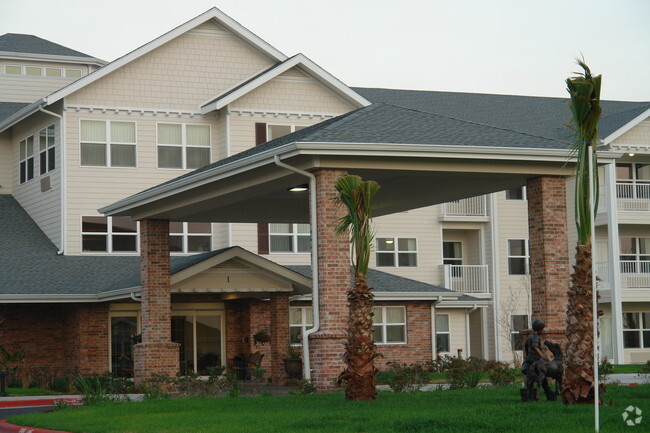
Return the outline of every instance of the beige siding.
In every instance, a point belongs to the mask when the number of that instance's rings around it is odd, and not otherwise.
[[[197,110],[200,105],[227,89],[260,72],[273,64],[270,60],[233,35],[215,28],[213,32],[208,31],[210,24],[182,35],[76,92],[69,99],[69,103],[117,107],[140,107]]]
[[[7,102],[33,102],[42,97],[46,96],[76,80],[75,78],[35,76],[4,74],[4,65],[44,66],[48,67],[82,69],[82,76],[88,75],[88,67],[84,65],[43,62],[0,60],[0,100]]]
[[[67,111],[67,158],[68,162],[67,181],[68,188],[67,201],[68,210],[67,221],[67,231],[68,237],[67,254],[77,254],[81,253],[80,236],[81,215],[97,215],[97,209],[148,188],[186,173],[191,170],[157,169],[157,149],[156,138],[158,122],[207,124],[211,126],[211,160],[215,161],[215,156],[219,154],[217,147],[219,142],[217,121],[213,118],[194,118],[159,116],[121,115]],[[81,119],[136,121],[137,159],[137,168],[81,167],[80,160],[79,126]],[[112,185],[108,189],[105,185]]]
[[[613,142],[612,145],[614,148],[618,145],[634,145],[645,144],[650,145],[650,119],[646,119],[622,135]]]
[[[453,356],[457,356],[458,349],[462,349],[462,357],[466,359],[468,352],[466,334],[466,309],[436,308],[436,314],[449,314],[450,345],[449,346],[450,350],[449,354]]]
[[[13,172],[12,184],[13,194],[15,198],[53,243],[59,247],[61,246],[61,157],[61,132],[59,120],[39,112],[13,128],[12,155],[10,159],[16,168]],[[40,176],[40,169],[38,149],[38,131],[55,123],[56,169],[48,174]],[[19,184],[19,172],[18,168],[19,154],[19,141],[31,135],[35,135],[35,175],[33,179],[23,184]],[[46,191],[41,191],[41,180],[50,177],[51,189]]]
[[[0,134],[0,194],[11,194],[13,187],[13,178],[17,165],[17,160],[14,161],[14,145],[11,133],[8,131]]]
[[[237,109],[254,108],[264,110],[277,110],[322,113],[333,113],[340,114],[351,111],[354,107],[316,80],[298,69],[293,68],[245,95],[230,104],[232,108]]]

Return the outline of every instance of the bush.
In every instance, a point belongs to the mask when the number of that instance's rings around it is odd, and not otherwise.
[[[395,392],[407,392],[417,390],[419,385],[428,382],[428,373],[425,367],[421,364],[412,364],[389,362],[388,364],[388,370],[380,378]]]
[[[299,383],[299,389],[300,393],[305,395],[310,394],[314,394],[317,392],[317,388],[315,384],[309,380],[305,379],[301,379]]]
[[[479,358],[471,357],[467,360],[460,358],[451,358],[450,365],[446,372],[446,376],[451,389],[462,388],[466,387],[471,388],[475,388],[479,383],[485,370],[485,361]]]
[[[158,374],[154,373],[149,377],[143,380],[140,386],[141,390],[144,395],[143,397],[145,400],[160,399],[165,399],[170,397],[169,390],[176,384],[174,380],[165,374]]]
[[[510,385],[515,382],[516,376],[516,370],[505,367],[501,367],[493,370],[489,377],[491,384],[498,387]]]
[[[76,383],[76,388],[83,396],[84,404],[89,406],[100,403],[113,401],[116,399],[111,394],[105,380],[100,376],[95,375],[95,376],[77,378]]]
[[[70,383],[69,379],[61,377],[62,378],[55,378],[52,383],[52,388],[53,390],[58,392],[65,393],[69,391],[70,387]]]
[[[599,376],[599,380],[602,381],[606,381],[609,375],[614,373],[614,367],[606,357],[605,357],[601,363],[600,362],[598,370]]]

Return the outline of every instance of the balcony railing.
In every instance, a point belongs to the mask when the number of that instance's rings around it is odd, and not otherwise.
[[[478,293],[489,293],[488,265],[443,265],[444,269],[444,287],[457,292]]]
[[[455,201],[444,203],[442,207],[442,215],[448,217],[465,217],[469,216],[478,217],[486,217],[487,215],[486,196],[484,195]]]
[[[650,288],[650,261],[644,260],[639,261],[621,261],[621,283],[624,288]]]
[[[650,212],[650,183],[622,182],[617,182],[616,187],[618,210],[625,212]]]

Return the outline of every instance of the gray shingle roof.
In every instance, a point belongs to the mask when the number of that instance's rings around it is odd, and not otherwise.
[[[39,54],[64,56],[85,57],[93,57],[88,55],[33,35],[11,33],[7,33],[0,36],[0,51],[20,53]]]
[[[352,88],[359,94],[374,103],[385,103],[426,112],[517,131],[558,140],[563,140],[572,136],[572,132],[564,126],[571,118],[567,98],[559,98],[505,95],[388,89],[370,88]],[[603,113],[599,127],[600,135],[604,138],[630,121],[650,107],[650,102],[602,101]]]
[[[376,292],[384,293],[414,292],[427,293],[433,292],[454,294],[457,293],[440,286],[429,284],[404,277],[398,276],[374,269],[368,269],[367,280]],[[311,266],[303,265],[292,265],[286,267],[311,279],[312,271]],[[353,274],[351,269],[351,279]]]
[[[0,122],[9,117],[20,110],[30,104],[27,103],[8,102],[0,102]]]

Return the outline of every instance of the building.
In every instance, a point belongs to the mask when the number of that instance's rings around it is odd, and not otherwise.
[[[278,175],[283,160],[272,170],[254,164],[281,148],[301,143],[300,153],[317,152],[322,168],[346,158],[368,159],[348,166],[361,174],[376,175],[385,192],[375,220],[377,241],[370,279],[376,290],[375,330],[383,365],[388,361],[421,362],[439,353],[511,361],[518,352],[516,332],[529,326],[531,314],[552,308],[530,303],[547,272],[529,279],[529,211],[545,215],[544,201],[528,203],[526,185],[539,189],[534,179],[550,177],[571,197],[564,124],[570,116],[563,99],[356,88],[347,87],[302,54],[288,57],[215,8],[210,10],[109,64],[30,35],[0,36],[0,210],[2,216],[0,297],[5,347],[26,347],[28,362],[61,370],[77,367],[84,373],[111,371],[125,375],[148,367],[203,372],[213,364],[233,365],[236,356],[261,350],[264,366],[275,381],[283,381],[281,358],[287,344],[312,326],[310,231],[307,191],[287,192],[288,186],[304,186],[305,178]],[[603,291],[603,330],[602,346],[619,362],[641,362],[650,357],[650,304],[648,211],[650,103],[605,102],[601,131],[609,150],[602,152],[605,206],[598,220],[598,254],[609,252],[598,271],[608,288]],[[446,163],[430,171],[440,174],[420,183],[402,183],[407,171],[426,170],[409,165],[424,144],[449,145]],[[140,275],[140,255],[162,239],[157,219],[169,219],[170,270]],[[323,325],[344,323],[341,294],[323,300]],[[140,346],[144,367],[133,363],[131,335],[141,333],[143,321],[156,328]],[[311,353],[340,351],[340,336],[315,339]],[[159,206],[159,192],[174,194],[184,181],[188,191]],[[408,207],[398,201],[399,187],[411,187],[412,199]],[[338,267],[347,264],[345,241],[330,240],[340,251]],[[270,332],[271,344],[260,344],[252,337],[260,331]],[[565,240],[558,247],[568,270],[569,243]],[[419,190],[433,180],[440,183],[434,194]],[[475,162],[461,161],[457,149],[462,146]],[[147,359],[147,344],[156,348],[159,360]],[[613,167],[611,162],[623,152],[635,153]],[[393,158],[394,143],[411,152]],[[375,171],[386,157],[391,173]],[[563,207],[555,217],[564,221],[572,217]],[[365,153],[365,142],[386,154]],[[234,178],[238,163],[249,177]],[[500,160],[485,168],[478,158]],[[215,176],[222,176],[218,187],[209,186]],[[314,369],[325,369],[312,354]],[[218,191],[219,213],[211,201]],[[553,289],[561,292],[568,279]]]

